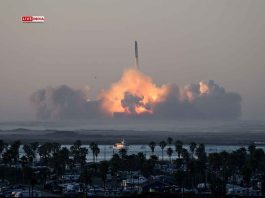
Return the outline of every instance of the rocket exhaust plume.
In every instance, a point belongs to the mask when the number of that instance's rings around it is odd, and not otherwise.
[[[110,88],[106,90],[102,90],[99,95],[97,100],[89,100],[87,90],[75,89],[69,87],[65,85],[53,88],[42,89],[35,92],[31,98],[31,102],[36,111],[36,114],[39,119],[90,119],[104,117],[115,117],[116,115],[129,116],[147,116],[152,118],[167,119],[209,119],[226,120],[238,118],[241,114],[241,95],[231,92],[226,92],[225,89],[217,84],[212,80],[204,80],[197,83],[184,86],[178,86],[173,84],[157,85],[153,82],[152,78],[143,73],[139,69],[137,40],[135,42],[135,67],[125,70],[120,80],[112,84]]]
[[[164,119],[200,119],[232,120],[238,118],[241,114],[241,95],[231,92],[226,92],[224,88],[218,85],[213,80],[205,81],[201,81],[195,84],[190,84],[186,86],[178,86],[173,84],[169,84],[160,86],[155,84],[152,79],[135,68],[129,68],[123,74],[120,80],[113,84],[109,89],[101,91],[96,101],[89,100],[87,91],[74,89],[65,85],[53,88],[42,89],[35,92],[31,98],[31,102],[36,111],[37,118],[49,120],[68,119],[97,119],[103,117],[114,117],[118,116],[135,117],[146,117]]]
[[[153,83],[151,78],[140,72],[138,69],[131,68],[126,70],[120,80],[112,85],[110,89],[102,92],[100,96],[102,107],[107,114],[112,116],[115,113],[138,114],[144,113],[148,113],[152,114],[153,110],[152,106],[159,102],[163,101],[164,98],[168,90],[168,86],[163,86],[159,87]]]
[[[164,118],[193,119],[234,119],[240,116],[241,112],[241,98],[239,94],[226,92],[224,88],[219,86],[213,80],[201,81],[196,84],[191,84],[183,87],[179,87],[173,84],[170,84],[159,86],[154,83],[150,77],[144,74],[137,69],[131,68],[125,71],[121,79],[110,87],[110,89],[102,91],[100,95],[101,107],[104,113],[109,116],[124,115],[143,115],[151,117]]]
[[[135,41],[135,68],[138,69],[139,69],[139,63],[138,50],[138,44],[136,40]]]

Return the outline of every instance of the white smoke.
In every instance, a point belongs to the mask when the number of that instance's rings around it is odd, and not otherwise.
[[[155,115],[161,117],[174,117],[182,119],[228,119],[226,120],[239,118],[241,114],[241,96],[236,93],[226,92],[224,88],[218,85],[212,80],[205,80],[195,84],[190,84],[186,86],[182,87],[176,87],[178,86],[171,87],[170,92],[167,99],[156,106],[155,111]]]
[[[99,108],[99,101],[88,101],[87,95],[84,91],[80,90],[73,89],[65,85],[54,88],[50,87],[46,89],[42,89],[35,92],[31,97],[31,102],[36,111],[36,117],[39,119],[57,120],[66,119],[83,119],[98,116]]]
[[[226,92],[224,88],[218,85],[212,80],[202,81],[198,83],[180,87],[176,85],[167,85],[168,92],[167,93],[162,100],[154,104],[150,103],[144,104],[143,101],[144,98],[129,92],[125,92],[123,98],[120,102],[125,112],[136,115],[136,108],[144,108],[148,111],[143,115],[150,117],[162,119],[164,118],[177,119],[217,119],[222,120],[237,119],[241,114],[241,96],[236,93]],[[81,90],[73,89],[65,85],[54,88],[50,87],[46,89],[42,89],[35,92],[31,97],[31,102],[36,111],[36,115],[38,119],[58,120],[65,119],[90,119],[105,116],[100,107],[102,101],[90,101],[85,90]]]

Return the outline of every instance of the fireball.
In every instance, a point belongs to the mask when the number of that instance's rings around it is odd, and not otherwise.
[[[137,114],[148,113],[152,114],[154,106],[158,103],[164,100],[164,99],[167,94],[168,90],[167,86],[160,87],[154,84],[151,78],[138,70],[138,69],[131,68],[126,70],[123,74],[122,78],[117,82],[112,85],[109,90],[103,90],[99,97],[101,101],[101,107],[105,113],[111,116],[115,113]]]

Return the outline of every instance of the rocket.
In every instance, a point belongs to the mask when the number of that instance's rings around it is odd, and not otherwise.
[[[136,39],[135,41],[135,65],[136,69],[139,69],[139,65],[138,52],[138,45]]]

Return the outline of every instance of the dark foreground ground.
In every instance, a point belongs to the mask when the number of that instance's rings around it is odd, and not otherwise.
[[[146,131],[124,130],[33,130],[18,128],[19,129],[5,130],[0,131],[0,139],[10,142],[16,140],[20,140],[24,142],[31,142],[36,141],[40,142],[53,141],[58,142],[64,144],[72,144],[75,140],[80,139],[84,143],[89,143],[93,140],[99,144],[113,144],[115,143],[123,138],[130,144],[147,144],[151,141],[155,141],[158,142],[168,137],[172,137],[174,139],[179,139],[185,143],[189,143],[193,141],[198,142],[202,142],[206,144],[225,145],[248,145],[254,143],[264,145],[265,143],[265,132],[261,131],[253,132],[254,131],[248,132],[247,131],[241,132],[240,131],[234,132],[228,132],[230,131],[223,132],[219,132],[190,131],[181,132],[167,131]]]
[[[192,194],[183,194],[167,193],[144,193],[140,195],[123,196],[125,197],[123,198],[134,198],[132,197],[139,198],[233,198],[231,197],[235,198],[239,196],[235,196],[217,195],[206,195],[200,194],[202,195],[196,194],[198,195]],[[240,198],[251,198],[248,196],[240,196]]]

